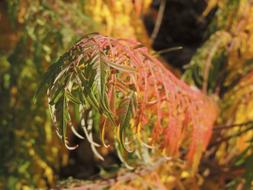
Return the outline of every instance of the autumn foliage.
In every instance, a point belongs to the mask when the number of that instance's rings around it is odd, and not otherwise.
[[[117,39],[104,36],[97,34],[91,34],[86,36],[78,42],[54,64],[51,67],[45,76],[45,80],[42,84],[47,83],[48,94],[49,98],[49,104],[53,114],[53,119],[59,123],[58,131],[60,136],[69,149],[76,148],[77,146],[70,147],[67,135],[68,128],[71,128],[74,133],[80,138],[85,138],[78,131],[78,121],[83,131],[90,143],[97,157],[102,158],[96,150],[100,145],[93,141],[94,115],[99,114],[99,120],[98,124],[101,135],[101,141],[104,146],[108,146],[105,142],[105,132],[113,128],[115,139],[115,146],[122,161],[127,160],[125,153],[139,152],[140,155],[142,146],[150,148],[159,147],[165,155],[174,156],[179,156],[187,152],[187,158],[193,165],[195,170],[200,159],[201,155],[207,146],[211,136],[213,125],[217,115],[217,108],[214,102],[199,91],[178,79],[160,62],[148,52],[147,48],[143,47],[139,42],[125,39]],[[71,110],[79,109],[79,121],[73,120]],[[77,123],[76,127],[72,123]]]
[[[42,0],[9,0],[0,2],[0,127],[0,189],[35,189],[39,188],[80,189],[133,189],[137,190],[154,189],[203,189],[208,190],[225,189],[230,190],[251,189],[253,185],[253,56],[253,2],[249,0],[190,0],[186,1],[164,0],[157,1],[147,0],[92,0],[88,1]],[[36,103],[32,100],[35,94]]]

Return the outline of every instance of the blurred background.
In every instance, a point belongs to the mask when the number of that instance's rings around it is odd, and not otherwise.
[[[101,173],[101,167],[112,164],[120,164],[116,154],[109,152],[104,163],[95,159],[87,142],[83,141],[78,149],[73,151],[67,151],[61,141],[56,135],[48,110],[46,97],[41,97],[35,105],[33,98],[44,73],[51,64],[85,34],[95,32],[119,38],[135,39],[141,42],[146,46],[160,53],[159,59],[166,64],[178,76],[182,76],[190,85],[194,85],[204,90],[207,94],[216,94],[221,110],[217,124],[224,126],[232,126],[239,123],[235,128],[226,127],[231,130],[218,129],[215,133],[209,153],[200,167],[204,168],[200,178],[194,177],[195,181],[206,189],[250,189],[253,177],[252,134],[253,105],[252,96],[253,92],[252,85],[253,35],[253,3],[249,0],[131,0],[30,0],[0,0],[0,189],[27,189],[55,187],[59,180],[67,179],[71,177],[78,179],[86,179]],[[207,67],[208,77],[203,74]],[[167,171],[160,171],[165,177]],[[176,182],[175,189],[180,189]],[[205,67],[206,63],[213,66]]]

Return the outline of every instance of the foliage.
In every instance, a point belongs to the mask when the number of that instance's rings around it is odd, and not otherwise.
[[[78,3],[66,3],[63,1],[52,2],[48,1],[9,1],[5,5],[8,10],[17,30],[18,42],[9,55],[1,56],[1,88],[0,92],[1,106],[1,117],[0,121],[1,129],[1,167],[0,176],[3,189],[15,189],[41,187],[47,187],[51,184],[55,183],[56,176],[54,174],[61,166],[67,162],[67,153],[53,136],[54,131],[50,122],[50,116],[48,112],[44,98],[40,98],[36,105],[32,102],[32,98],[37,88],[38,82],[41,76],[52,60],[56,59],[61,53],[65,49],[79,36],[84,32],[88,31],[88,27],[92,29],[94,24],[91,19],[85,16],[78,7]]]
[[[77,188],[81,186],[93,189],[105,188],[114,189],[232,189],[252,189],[252,165],[253,161],[252,144],[253,136],[252,132],[253,122],[252,108],[253,60],[252,36],[253,30],[253,3],[249,0],[209,0],[203,15],[211,19],[210,12],[215,13],[203,43],[185,69],[183,77],[190,86],[179,80],[137,40],[150,47],[150,41],[146,34],[141,18],[150,4],[151,0],[126,1],[122,0],[59,1],[49,0],[9,0],[0,2],[0,115],[0,189],[29,189],[54,187],[58,178],[59,170],[70,162],[69,155],[79,145],[78,150],[83,149],[82,144],[75,144],[78,137],[81,143],[87,140],[96,157],[95,160],[104,159],[104,167],[99,168],[99,173],[88,181],[68,180],[58,188]],[[120,159],[130,169],[108,164],[108,152],[117,152]],[[36,105],[31,99],[39,87]],[[38,85],[44,72],[49,68],[40,86]],[[98,31],[103,35],[94,33],[84,36],[83,34]],[[216,116],[218,125],[212,129]],[[59,135],[62,142],[55,138],[55,134]],[[85,156],[90,156],[86,146]],[[41,95],[46,90],[47,96]],[[202,93],[194,86],[202,89]],[[64,145],[71,151],[65,150]],[[211,98],[203,94],[210,94]]]
[[[242,78],[236,86],[225,94],[222,107],[223,113],[221,117],[228,127],[223,128],[220,135],[220,139],[216,140],[221,143],[220,144],[216,153],[217,161],[222,165],[233,165],[237,168],[244,168],[244,175],[241,177],[246,177],[243,181],[244,186],[246,189],[250,189],[253,179],[251,171],[252,171],[252,164],[253,154],[252,150],[253,146],[253,135],[252,131],[253,125],[253,114],[252,110],[253,102],[253,89],[251,88],[253,84],[253,74],[252,70],[249,74]],[[236,180],[242,181],[239,175]]]
[[[93,17],[93,12],[86,9],[84,1],[51,1],[37,0],[33,1],[21,0],[10,0],[1,2],[1,16],[0,14],[1,26],[0,38],[1,46],[1,56],[0,65],[1,69],[0,74],[0,96],[1,102],[0,113],[1,137],[0,148],[2,157],[0,159],[0,188],[15,189],[41,187],[41,188],[54,185],[60,168],[68,162],[68,153],[59,142],[59,140],[53,137],[54,129],[51,125],[50,117],[44,97],[39,98],[36,105],[33,103],[32,98],[38,86],[42,74],[54,60],[62,54],[65,49],[69,48],[72,43],[88,32],[103,30],[100,23]],[[131,12],[129,9],[127,13],[121,13],[122,17]],[[138,15],[130,17],[136,21]],[[114,14],[112,9],[108,8],[109,13]],[[135,32],[133,32],[127,36],[135,35]],[[12,27],[5,29],[11,23]],[[132,32],[135,30],[128,26]],[[106,2],[100,2],[107,6]],[[138,31],[142,34],[142,28]]]
[[[115,37],[120,37],[124,38],[137,39],[145,44],[145,45],[150,46],[150,40],[149,40],[142,21],[140,16],[144,14],[148,8],[151,3],[151,0],[124,1],[106,0],[90,0],[89,3],[84,3],[84,11],[94,19],[101,26],[99,31],[101,34],[108,35]]]
[[[242,187],[248,189],[251,187],[252,179],[252,164],[249,163],[252,158],[252,123],[253,119],[252,110],[252,72],[253,66],[252,61],[253,55],[252,48],[253,30],[252,26],[253,12],[253,6],[251,1],[244,0],[226,1],[228,0],[216,1],[211,0],[204,14],[205,16],[213,7],[217,6],[217,11],[207,34],[208,38],[206,42],[200,47],[187,68],[184,78],[192,84],[196,85],[209,93],[214,93],[219,99],[221,107],[219,122],[221,126],[217,128],[213,140],[212,146],[214,148],[217,161],[220,167],[228,167],[231,174],[235,173],[235,177],[232,179],[227,176],[224,177],[220,176],[220,181],[225,185],[219,188],[226,186],[231,189]]]
[[[253,15],[253,7],[251,1],[237,0],[232,2],[227,0],[219,1],[218,6],[219,7],[211,24],[208,36],[210,36],[201,48],[197,52],[190,63],[187,67],[187,71],[184,75],[185,80],[191,81],[206,91],[208,89],[210,94],[212,92],[219,93],[224,93],[223,91],[232,86],[243,76],[245,76],[252,68],[252,57],[253,51],[252,43],[253,39],[252,35],[253,31],[252,23]],[[214,6],[211,0],[210,6]]]
[[[101,139],[102,143],[105,147],[109,146],[105,143],[104,137],[107,130],[114,130],[115,142],[115,146],[122,161],[126,160],[128,156],[126,152],[131,153],[131,157],[135,159],[139,157],[142,158],[143,151],[143,147],[157,146],[163,150],[168,156],[176,156],[180,155],[179,148],[187,152],[187,158],[192,164],[195,171],[202,153],[205,149],[211,136],[212,127],[217,115],[217,108],[213,101],[196,90],[189,87],[183,82],[178,79],[156,59],[148,53],[147,49],[137,42],[129,40],[116,39],[96,34],[90,34],[77,43],[55,63],[50,67],[48,72],[45,74],[41,89],[47,87],[47,94],[49,98],[49,104],[53,117],[53,121],[59,123],[57,131],[68,149],[74,149],[78,145],[70,146],[66,133],[71,129],[75,135],[82,139],[84,133],[90,144],[92,149],[97,157],[103,159],[95,148],[101,146],[93,140],[93,135],[100,127]],[[74,126],[73,123],[81,123],[80,127],[84,130],[83,134],[79,133],[78,125]],[[209,110],[209,114],[204,116],[202,114],[205,110]]]

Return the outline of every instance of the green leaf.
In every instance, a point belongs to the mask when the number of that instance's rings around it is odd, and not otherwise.
[[[99,56],[95,56],[96,58],[97,59],[92,58],[93,67],[96,71],[95,81],[97,87],[96,88],[98,91],[97,96],[98,94],[97,101],[99,103],[98,107],[99,106],[100,113],[104,113],[111,121],[114,125],[115,123],[112,114],[109,108],[108,102],[108,98],[106,95],[106,87],[107,81],[106,83],[107,77],[107,73],[108,67],[104,61],[103,55],[99,52]],[[93,95],[91,91],[90,96],[91,100],[95,100],[96,99],[95,96],[91,96]]]
[[[129,164],[125,155],[124,156],[124,151],[121,144],[118,139],[119,138],[115,137],[115,146],[117,154],[121,162],[124,163],[124,164],[129,170],[133,170],[135,168]]]
[[[68,91],[66,91],[66,95],[69,100],[74,103],[78,104],[82,104],[82,103],[79,99],[74,96]]]
[[[120,71],[128,72],[132,73],[136,72],[135,69],[130,67],[119,64],[114,63],[110,61],[109,61],[107,62],[106,62],[109,66],[114,68]]]
[[[59,124],[60,125],[59,128],[60,134],[62,137],[62,142],[63,140],[64,144],[66,144],[65,139],[66,141],[66,133],[67,123],[69,119],[68,111],[67,106],[66,98],[65,94],[65,90],[62,96],[58,102],[57,101],[55,108],[56,106],[56,111],[58,115],[58,120],[60,121]]]
[[[132,92],[131,95],[121,102],[118,113],[121,116],[119,117],[120,121],[119,120],[120,125],[118,126],[119,134],[119,141],[120,143],[123,147],[125,151],[129,152],[126,147],[124,141],[124,133],[130,126],[130,121],[132,117],[133,113],[133,99],[134,97]]]
[[[105,63],[103,62],[101,57],[99,56],[95,56],[97,57],[95,61],[94,59],[94,65],[93,65],[96,71],[96,75],[95,80],[97,84],[97,86],[100,102],[103,103],[104,101],[105,96],[106,82],[106,72],[108,68],[107,67]]]
[[[52,84],[56,77],[58,73],[62,70],[61,66],[63,65],[64,61],[63,62],[64,58],[65,57],[61,57],[58,61],[50,66],[48,70],[45,74],[43,78],[43,79],[39,85],[39,86],[33,98],[34,103],[36,103],[37,100],[39,96],[40,96],[44,93],[45,89],[46,89]]]
[[[51,105],[52,105],[56,104],[63,95],[63,90],[60,88],[58,88],[56,92],[54,94],[49,103]]]

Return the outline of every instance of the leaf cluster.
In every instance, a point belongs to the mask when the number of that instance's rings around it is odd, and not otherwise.
[[[188,151],[187,155],[188,159],[196,170],[199,160],[209,141],[214,120],[215,120],[217,112],[216,106],[212,100],[206,97],[196,89],[192,89],[183,82],[178,79],[155,58],[150,55],[145,47],[135,41],[111,38],[96,34],[89,34],[78,42],[55,63],[50,67],[41,84],[38,94],[47,89],[48,100],[53,119],[58,125],[57,131],[67,148],[74,149],[77,145],[70,146],[67,134],[68,128],[81,139],[85,138],[89,141],[93,151],[97,157],[103,159],[95,148],[100,146],[98,142],[94,142],[93,134],[100,128],[101,143],[106,147],[108,146],[105,139],[106,130],[113,131],[115,146],[120,159],[128,166],[130,165],[125,161],[128,157],[139,158],[143,159],[143,147],[149,148],[153,147],[158,147],[163,150],[166,155],[175,156],[181,156],[179,149],[181,146],[184,152]],[[203,117],[203,111],[208,109],[210,114],[207,116]],[[99,122],[95,122],[95,115],[99,115]],[[82,134],[79,133],[81,127]],[[76,116],[72,113],[78,113]],[[76,123],[75,127],[72,123]]]

